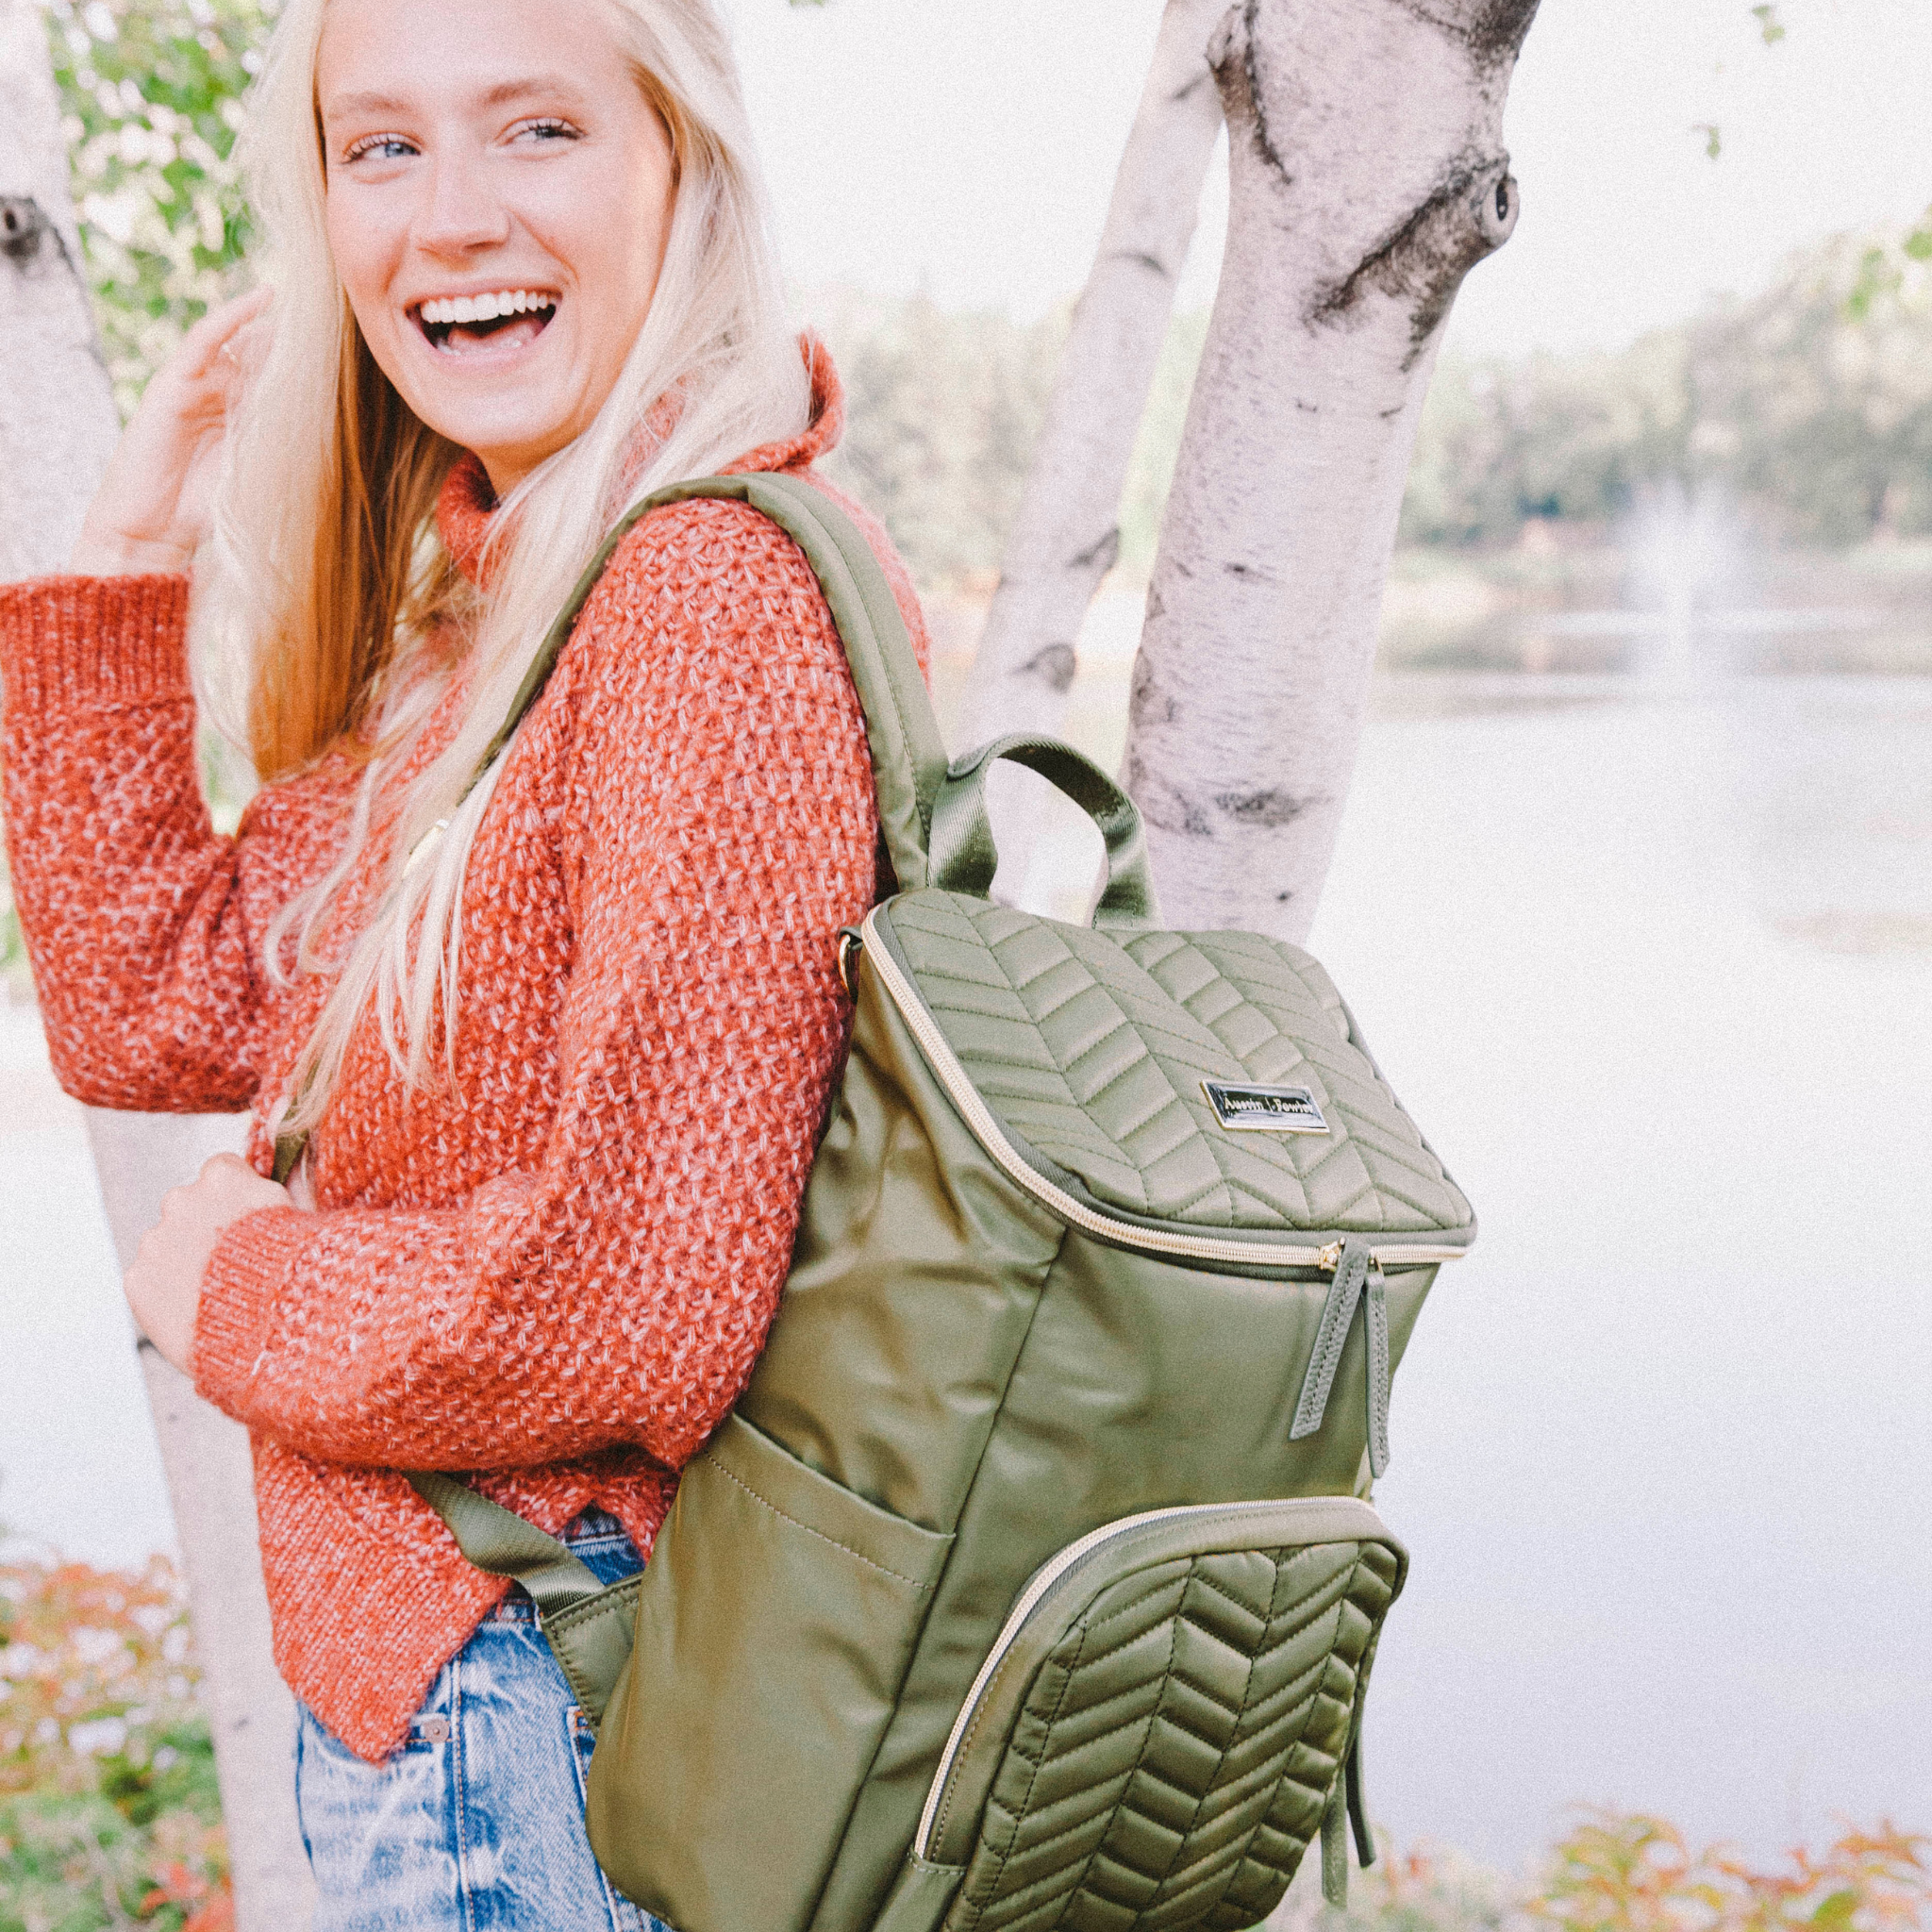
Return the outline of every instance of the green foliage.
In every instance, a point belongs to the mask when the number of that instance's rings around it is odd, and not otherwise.
[[[140,1924],[166,1932],[229,1932],[232,1915],[211,1743],[198,1703],[184,1595],[171,1565],[158,1557],[138,1572],[105,1572],[78,1564],[29,1557],[0,1561],[0,1932],[85,1932]]]
[[[133,1824],[101,1797],[37,1797],[0,1805],[0,1932],[101,1932],[101,1928],[148,1927],[154,1932],[232,1932],[233,1919],[225,1850],[219,1826],[183,1809],[165,1813],[146,1829]]]
[[[1025,327],[996,312],[943,312],[923,294],[900,303],[846,294],[813,306],[847,389],[846,435],[827,469],[879,514],[915,574],[927,583],[970,579],[995,572],[1007,525],[1015,510],[1043,415],[1066,323],[1062,312]]]
[[[249,233],[233,151],[242,119],[240,97],[257,66],[273,9],[267,0],[49,0],[49,27],[86,257],[118,397],[125,410],[185,328],[233,289]]]
[[[1846,1828],[1822,1854],[1793,1850],[1781,1869],[1761,1870],[1726,1845],[1692,1851],[1676,1826],[1653,1815],[1595,1810],[1587,1812],[1526,1878],[1515,1882],[1452,1851],[1424,1845],[1401,1854],[1384,1846],[1375,1867],[1351,1879],[1349,1906],[1340,1912],[1321,1906],[1313,1871],[1306,1868],[1272,1925],[1275,1932],[1911,1932],[1932,1917],[1932,1874],[1926,1864],[1927,1839],[1884,1824],[1870,1832]]]
[[[1932,261],[1932,208],[1928,208],[1916,225],[1893,245],[1879,243],[1869,246],[1860,258],[1857,275],[1847,296],[1846,310],[1853,320],[1863,322],[1883,297],[1899,293],[1910,284],[1914,269]]]
[[[1883,1823],[1875,1831],[1845,1830],[1821,1856],[1798,1848],[1783,1872],[1755,1869],[1733,1849],[1720,1845],[1694,1852],[1675,1825],[1652,1815],[1594,1812],[1556,1847],[1537,1892],[1527,1901],[1530,1917],[1558,1932],[1793,1932],[1804,1926],[1822,1932],[1886,1932],[1922,1925],[1932,1904],[1932,1869],[1926,1862],[1927,1839]]]
[[[4,860],[0,860],[0,998],[23,983],[25,968],[25,953],[17,912],[12,904],[10,883]]]
[[[1401,526],[1407,543],[1507,543],[1531,517],[1607,522],[1625,514],[1641,486],[1667,477],[1722,488],[1767,535],[1827,546],[1932,530],[1932,238],[1889,242],[1840,238],[1796,257],[1773,287],[1754,299],[1718,304],[1690,325],[1655,334],[1614,355],[1442,363],[1425,406]]]

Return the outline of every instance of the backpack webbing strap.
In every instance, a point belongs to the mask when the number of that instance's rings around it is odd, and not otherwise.
[[[640,1574],[633,1574],[606,1586],[565,1544],[452,1477],[418,1472],[408,1479],[442,1519],[466,1558],[481,1570],[519,1581],[536,1603],[539,1626],[591,1727],[597,1727],[632,1648]]]
[[[659,490],[631,508],[609,531],[546,632],[502,724],[484,751],[462,793],[466,799],[507,748],[522,720],[546,685],[579,614],[625,534],[654,509],[700,497],[741,502],[772,519],[796,542],[815,573],[837,626],[864,715],[881,831],[899,891],[914,890],[929,883],[927,852],[934,806],[948,773],[945,751],[905,619],[871,543],[829,496],[800,477],[774,472],[694,479]],[[307,1134],[277,1137],[273,1178],[286,1183],[303,1156]]]
[[[436,1473],[408,1473],[408,1481],[441,1518],[465,1557],[479,1569],[521,1582],[543,1615],[558,1614],[602,1592],[607,1586],[559,1541],[454,1478]]]

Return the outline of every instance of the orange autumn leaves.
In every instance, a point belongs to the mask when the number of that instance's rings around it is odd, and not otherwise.
[[[0,1932],[44,1925],[70,1928],[139,1924],[155,1932],[232,1932],[233,1907],[206,1722],[195,1699],[196,1675],[182,1590],[171,1564],[159,1557],[130,1572],[105,1571],[75,1563],[14,1556],[0,1559]]]

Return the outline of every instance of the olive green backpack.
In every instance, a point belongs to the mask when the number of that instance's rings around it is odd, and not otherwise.
[[[1096,766],[1050,739],[1005,738],[948,766],[904,622],[870,547],[826,495],[797,477],[754,474],[659,491],[615,531],[559,620],[498,744],[508,741],[622,530],[651,508],[693,496],[736,498],[777,521],[810,559],[840,627],[867,720],[883,843],[897,887],[840,946],[856,1006],[850,1053],[811,1173],[787,1287],[766,1349],[737,1408],[690,1465],[642,1574],[607,1590],[559,1543],[446,1476],[414,1477],[474,1561],[523,1580],[599,1735],[588,1782],[591,1843],[617,1888],[681,1932],[1107,1932],[1248,1927],[1268,1915],[1316,1836],[1331,1897],[1344,1889],[1347,1820],[1368,1863],[1359,1779],[1362,1701],[1385,1613],[1403,1586],[1407,1556],[1365,1498],[1387,1459],[1388,1385],[1437,1269],[1473,1240],[1472,1210],[1382,1079],[1328,975],[1303,951],[1257,934],[1162,929],[1134,805]],[[1090,926],[994,905],[984,779],[997,758],[1030,766],[1087,810],[1105,837],[1109,876]]]

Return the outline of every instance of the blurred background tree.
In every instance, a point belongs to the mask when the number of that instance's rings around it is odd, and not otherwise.
[[[45,11],[72,160],[73,190],[107,354],[124,416],[183,330],[235,286],[249,232],[232,150],[242,121],[241,96],[257,68],[274,8],[252,0],[52,0]]]
[[[1904,234],[1840,237],[1795,255],[1771,285],[1609,353],[1509,359],[1443,357],[1427,400],[1406,498],[1384,647],[1405,662],[1504,649],[1470,646],[1464,613],[1485,624],[1521,592],[1525,531],[1574,547],[1613,545],[1619,528],[1661,483],[1722,495],[1760,542],[1834,552],[1932,539],[1932,215]],[[186,326],[242,283],[248,229],[233,152],[245,92],[273,21],[274,0],[49,0],[48,16],[90,277],[118,399],[125,413]],[[901,300],[831,289],[800,291],[800,308],[829,340],[849,391],[848,431],[830,469],[880,513],[938,609],[942,646],[957,632],[964,648],[993,580],[1049,395],[1069,309],[1023,324],[999,311],[948,311],[922,294]],[[1199,309],[1174,318],[1122,499],[1119,583],[1145,582],[1208,321]],[[1618,566],[1567,566],[1553,595],[1617,596]],[[0,867],[0,974],[24,991],[22,951]],[[217,808],[234,810],[241,782],[210,755]]]

